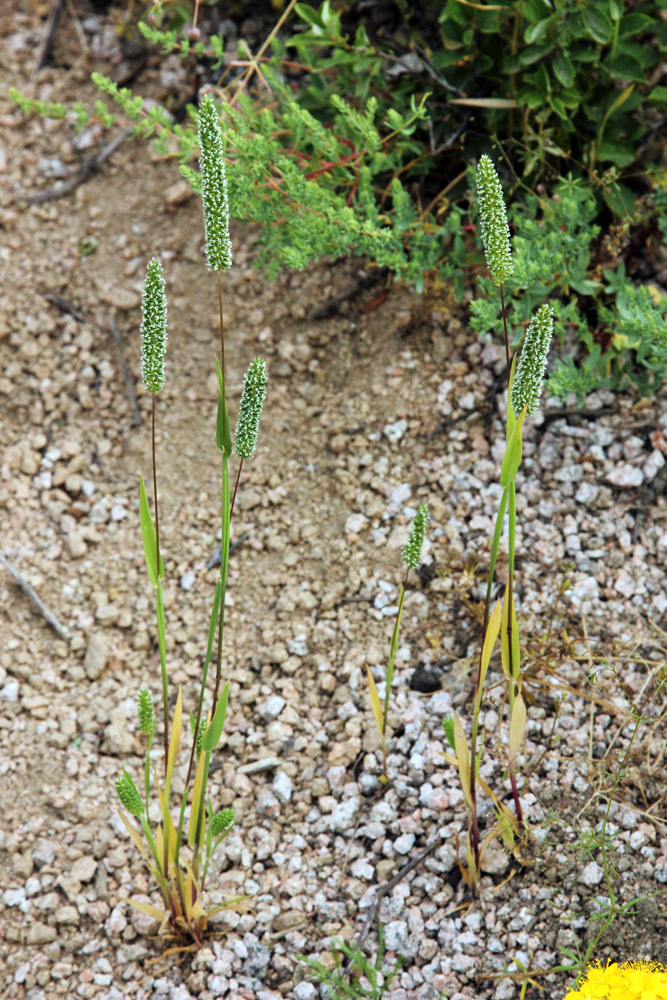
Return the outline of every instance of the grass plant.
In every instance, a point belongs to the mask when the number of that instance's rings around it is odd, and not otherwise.
[[[466,803],[470,813],[470,825],[466,846],[467,868],[461,867],[464,880],[474,890],[480,878],[482,856],[489,843],[499,834],[512,849],[523,830],[523,816],[516,778],[516,759],[525,736],[526,708],[522,694],[521,653],[514,597],[514,568],[516,541],[516,477],[522,456],[522,429],[526,416],[535,412],[540,398],[553,326],[552,309],[544,303],[535,314],[526,332],[518,368],[515,359],[510,360],[510,340],[502,286],[512,272],[513,266],[507,214],[500,182],[490,157],[483,155],[477,170],[477,191],[485,256],[493,283],[500,291],[508,385],[506,431],[506,449],[500,472],[501,499],[491,543],[490,560],[481,636],[481,645],[472,711],[470,749],[460,717],[455,712],[443,722],[444,731],[454,755],[445,757],[457,767]],[[509,706],[509,738],[507,748],[508,771],[514,805],[513,814],[479,776],[485,734],[478,731],[487,671],[499,634],[502,667],[507,683]],[[502,607],[499,600],[491,607],[496,564],[506,513],[508,517],[508,543],[509,555],[508,578]],[[497,822],[481,840],[478,821],[478,786],[493,798]]]
[[[395,657],[398,650],[399,635],[405,595],[410,569],[417,569],[420,563],[426,528],[429,520],[429,514],[426,505],[421,505],[413,521],[407,543],[403,548],[403,561],[405,568],[405,575],[400,587],[396,616],[391,640],[389,657],[385,677],[385,686],[384,697],[381,702],[370,667],[367,666],[369,693],[373,714],[382,742],[383,768],[381,780],[384,785],[388,782],[387,771],[387,752],[386,735],[390,696],[394,670]]]
[[[153,773],[159,801],[161,821],[152,830],[149,818],[151,783],[151,753],[157,722],[149,689],[141,687],[138,697],[139,727],[145,739],[143,798],[127,769],[116,781],[116,791],[125,811],[120,814],[130,837],[141,852],[161,892],[163,907],[132,899],[132,905],[159,920],[161,934],[175,941],[178,948],[200,948],[210,919],[219,909],[243,907],[243,898],[233,899],[210,909],[206,895],[206,882],[212,855],[236,822],[232,809],[215,810],[207,791],[211,757],[222,737],[229,695],[229,680],[222,686],[222,657],[231,514],[234,500],[230,497],[229,461],[233,450],[226,398],[225,349],[222,302],[222,271],[232,266],[227,189],[222,143],[217,109],[211,98],[204,98],[200,107],[199,126],[203,206],[207,263],[217,274],[220,339],[220,357],[216,359],[219,383],[216,442],[221,455],[221,567],[213,602],[206,653],[196,711],[190,714],[191,742],[187,774],[176,825],[171,812],[171,789],[183,731],[183,695],[179,687],[172,716],[169,707],[169,680],[166,661],[166,630],[162,583],[165,571],[161,551],[156,453],[156,395],[164,386],[167,333],[167,306],[164,279],[159,261],[153,257],[147,268],[142,305],[142,375],[146,389],[152,394],[152,445],[153,519],[142,476],[140,480],[140,513],[143,543],[149,579],[156,592],[157,626],[161,666],[164,764],[163,782]],[[235,498],[243,461],[254,454],[266,391],[266,371],[263,358],[254,359],[245,376],[233,449],[240,460],[234,492]],[[215,677],[210,707],[206,708],[208,675],[217,631],[218,636]],[[130,816],[140,821],[139,831]]]

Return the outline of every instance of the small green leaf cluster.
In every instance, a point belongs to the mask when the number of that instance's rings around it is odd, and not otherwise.
[[[200,40],[191,43],[187,35],[182,35],[175,27],[164,31],[159,27],[149,25],[143,22],[138,22],[138,28],[142,35],[149,43],[160,46],[163,54],[167,55],[177,51],[181,58],[185,58],[193,52],[199,57],[210,61],[214,70],[221,67],[223,59],[223,36],[210,36],[206,41]]]
[[[492,96],[515,102],[517,109],[487,106],[476,128],[507,136],[510,117],[514,123],[517,153],[533,182],[544,174],[546,164],[568,154],[593,169],[598,165],[627,169],[638,159],[643,138],[648,136],[648,108],[663,111],[667,98],[667,87],[655,87],[650,76],[667,41],[667,23],[662,18],[663,3],[648,2],[633,10],[619,0],[588,0],[584,3],[572,3],[567,0],[529,0],[525,3],[476,5],[447,0],[438,13],[438,23],[448,46],[434,53],[433,63],[452,85],[465,90],[467,98]]]
[[[391,969],[383,971],[385,955],[384,927],[378,924],[378,951],[374,962],[369,961],[353,939],[349,944],[336,938],[331,938],[330,948],[334,959],[334,968],[329,968],[318,961],[299,954],[294,957],[309,968],[312,975],[324,986],[332,1000],[342,1000],[347,997],[353,1000],[379,1000],[389,987],[401,968],[404,959],[399,958]]]

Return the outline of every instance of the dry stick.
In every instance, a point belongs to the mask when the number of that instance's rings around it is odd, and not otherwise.
[[[254,56],[249,52],[251,63],[246,72],[243,76],[232,101],[236,101],[241,92],[244,90],[253,72],[258,69],[258,62],[261,58],[271,42],[290,14],[295,5],[298,0],[291,0],[276,24],[260,48],[256,56]],[[225,74],[224,71],[218,81],[217,86],[219,86]]]
[[[432,853],[442,840],[440,835],[420,854],[407,863],[393,878],[379,886],[375,895],[373,903],[370,908],[361,934],[357,940],[357,945],[361,948],[371,930],[382,899],[408,874]]]
[[[18,585],[34,604],[48,623],[63,640],[68,641],[70,637],[68,631],[48,608],[30,585],[21,574],[6,557],[0,554],[0,564],[4,566],[11,574]]]
[[[95,173],[99,171],[106,161],[134,131],[134,126],[128,126],[112,141],[106,145],[95,155],[86,160],[77,174],[70,178],[62,184],[30,196],[25,197],[25,201],[29,204],[38,204],[59,199],[69,194],[86,181]]]
[[[109,323],[111,335],[117,350],[117,355],[128,397],[132,414],[131,428],[141,425],[141,414],[137,403],[132,376],[124,356],[122,344],[113,314],[112,312],[109,317]]]
[[[54,0],[49,26],[36,68],[35,72],[38,72],[46,66],[49,61],[59,24],[60,17],[64,6],[64,0]]]

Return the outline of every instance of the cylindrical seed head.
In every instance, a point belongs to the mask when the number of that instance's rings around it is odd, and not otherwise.
[[[205,95],[201,101],[199,109],[199,124],[198,128],[200,151],[201,191],[205,226],[207,262],[212,269],[217,270],[231,267],[232,261],[231,243],[229,233],[229,208],[226,173],[223,152],[222,135],[216,105],[209,96]]]
[[[165,358],[167,338],[167,306],[164,281],[160,262],[154,257],[148,264],[143,288],[141,336],[141,359],[142,379],[147,390],[152,393],[157,393],[163,388],[165,377]]]
[[[245,374],[235,436],[234,447],[236,455],[242,458],[248,458],[252,456],[256,447],[261,415],[266,393],[267,380],[265,362],[263,358],[258,357],[251,362]]]
[[[203,738],[207,728],[208,724],[207,718],[201,717],[197,733],[195,747],[197,760],[201,754],[202,748]]]
[[[155,730],[156,722],[152,697],[150,691],[145,687],[141,687],[138,693],[137,701],[138,709],[138,714],[141,732],[146,735],[152,736]]]
[[[222,832],[227,831],[231,828],[235,820],[234,810],[230,808],[226,808],[212,817],[211,823],[212,837],[218,837]]]
[[[116,791],[121,802],[131,815],[138,817],[144,812],[144,806],[138,791],[131,777],[125,769],[123,775],[117,778],[115,782]]]
[[[501,184],[492,161],[485,153],[480,159],[476,173],[476,183],[480,220],[481,236],[488,267],[494,284],[499,287],[513,271],[509,229]]]
[[[526,333],[520,358],[512,384],[510,398],[514,412],[517,417],[526,405],[528,415],[535,412],[538,407],[543,385],[544,377],[553,330],[553,310],[548,304],[544,304],[533,317]]]
[[[402,551],[404,565],[409,568],[415,569],[419,566],[421,559],[421,554],[424,541],[426,526],[430,518],[428,510],[425,505],[421,505],[413,521],[408,541]]]

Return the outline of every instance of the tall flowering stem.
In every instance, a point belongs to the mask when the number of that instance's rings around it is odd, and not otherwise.
[[[503,290],[503,284],[513,271],[509,228],[502,188],[494,164],[488,155],[483,154],[480,159],[476,174],[476,183],[480,220],[480,231],[486,259],[493,282],[500,290],[503,320],[508,381],[510,373],[509,339],[508,335]]]
[[[518,369],[511,363],[503,285],[513,270],[509,227],[501,184],[492,161],[487,155],[482,155],[475,175],[480,221],[480,231],[486,259],[493,283],[500,290],[508,383],[506,452],[501,471],[500,483],[503,491],[492,540],[476,691],[469,769],[469,803],[471,810],[470,842],[475,866],[479,873],[480,852],[476,792],[481,750],[477,747],[478,717],[482,699],[484,680],[495,637],[491,628],[493,622],[496,636],[500,628],[502,666],[508,683],[510,714],[508,755],[510,780],[517,822],[520,826],[523,818],[516,779],[515,759],[525,734],[525,708],[520,689],[520,647],[514,600],[514,568],[516,541],[516,477],[521,459],[523,423],[527,415],[534,413],[539,403],[553,324],[551,307],[543,305],[534,318],[527,334]],[[491,601],[496,562],[506,512],[509,516],[509,572],[502,613],[498,607],[491,616]]]
[[[155,581],[158,627],[163,697],[165,768],[166,772],[169,741],[169,722],[168,685],[166,665],[166,645],[164,625],[164,606],[161,583],[162,569],[160,542],[158,494],[157,485],[155,432],[156,418],[156,395],[163,389],[165,378],[165,359],[167,339],[167,305],[165,287],[161,264],[156,258],[152,258],[147,267],[142,296],[141,350],[141,368],[144,387],[152,394],[152,418],[151,437],[152,471],[155,519]]]
[[[221,273],[232,265],[231,241],[229,234],[229,206],[222,137],[217,108],[210,96],[205,95],[200,102],[198,131],[200,151],[201,192],[206,240],[206,256],[209,267],[217,272],[220,340],[220,400],[223,479],[223,519],[221,565],[221,579],[226,579],[229,539],[229,508],[225,509],[225,505],[228,501],[228,487],[225,491],[224,483],[228,483],[228,441],[229,433],[226,400],[226,375]],[[224,599],[220,609],[217,667],[213,709],[215,711],[221,678],[222,650],[222,641],[224,622]]]

